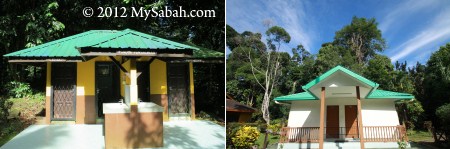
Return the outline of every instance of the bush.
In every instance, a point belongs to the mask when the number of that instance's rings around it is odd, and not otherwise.
[[[226,124],[226,141],[227,147],[231,147],[233,146],[232,137],[234,137],[236,135],[237,131],[241,129],[241,127],[248,126],[257,128],[260,132],[265,130],[265,123],[242,123],[234,122],[230,122]]]
[[[286,120],[284,119],[274,119],[276,120],[272,120],[270,125],[266,128],[269,129],[272,131],[272,134],[279,134],[280,131],[282,127],[285,127],[282,125],[286,125]]]
[[[9,109],[11,108],[12,104],[13,103],[9,101],[5,98],[0,97],[0,126],[4,126],[4,124],[6,124],[8,119],[9,113]]]
[[[232,141],[235,147],[240,148],[249,148],[255,145],[257,143],[255,143],[258,138],[260,134],[260,133],[256,127],[246,126],[242,126],[244,127],[240,127],[240,128],[236,133],[234,137],[233,135]]]
[[[30,87],[29,83],[20,82],[14,81],[12,81],[6,86],[8,91],[9,91],[8,93],[10,97],[21,98],[26,97],[32,94],[32,89]]]
[[[450,134],[450,103],[446,104],[437,108],[436,112],[436,116],[438,117],[440,121],[441,127],[446,133],[446,134]]]

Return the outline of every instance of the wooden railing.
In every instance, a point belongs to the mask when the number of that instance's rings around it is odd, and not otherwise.
[[[319,138],[319,127],[285,127],[281,129],[280,138],[280,143],[296,142],[300,143],[311,142],[318,142]]]
[[[364,142],[395,142],[403,140],[408,141],[406,134],[406,130],[404,126],[399,125],[399,126],[363,126],[364,136]],[[280,143],[292,143],[319,142],[319,127],[285,127],[281,129],[280,136]],[[331,134],[325,135],[328,139],[342,139],[347,138],[351,136],[356,136],[355,139],[359,138],[359,134],[353,135],[349,134],[345,134],[350,132],[344,127],[338,129],[340,134],[329,135]],[[338,136],[341,138],[333,138],[333,136]]]
[[[364,141],[367,142],[395,142],[400,141],[404,138],[404,141],[408,141],[408,139],[406,133],[406,129],[404,126],[398,125],[400,126],[365,126],[363,127],[364,135]]]

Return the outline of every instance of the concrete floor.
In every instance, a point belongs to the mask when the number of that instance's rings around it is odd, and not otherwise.
[[[102,125],[32,125],[17,135],[10,141],[0,148],[3,149],[30,148],[41,149],[66,148],[81,149],[79,148],[88,149],[95,149],[104,148],[104,138],[102,134]],[[208,121],[172,121],[170,122],[164,122],[164,148],[173,149],[221,149],[225,148],[225,128],[221,126]]]

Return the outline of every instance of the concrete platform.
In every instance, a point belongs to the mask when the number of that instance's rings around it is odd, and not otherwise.
[[[33,125],[27,128],[16,136],[10,141],[1,147],[0,149],[14,149],[23,148],[46,149],[62,148],[75,149],[97,149],[104,148],[104,138],[102,133],[103,125],[80,125],[76,124],[72,125],[68,124],[66,125]],[[164,148],[160,148],[174,149],[221,149],[225,148],[225,129],[224,127],[208,121],[175,121],[171,122],[164,122]]]

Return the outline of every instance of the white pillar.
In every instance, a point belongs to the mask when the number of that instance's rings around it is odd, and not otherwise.
[[[136,59],[135,58],[131,58],[130,61],[130,105],[137,105],[138,103],[138,93],[137,78],[136,61]]]

